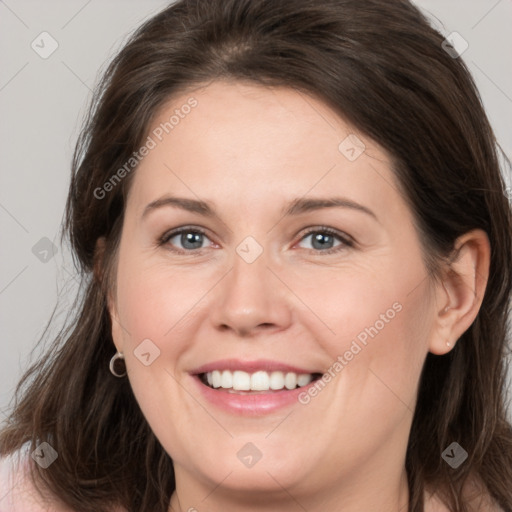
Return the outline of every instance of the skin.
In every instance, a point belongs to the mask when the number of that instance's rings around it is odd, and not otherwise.
[[[407,509],[408,493],[404,461],[422,365],[428,352],[446,354],[476,317],[487,281],[490,249],[486,233],[475,230],[458,239],[459,256],[439,284],[428,279],[411,213],[397,189],[389,155],[369,138],[354,129],[319,100],[288,88],[271,88],[240,82],[215,81],[205,87],[174,97],[159,111],[148,134],[193,95],[199,104],[142,160],[134,175],[127,201],[116,269],[116,286],[109,298],[113,340],[118,351],[124,353],[130,385],[154,433],[174,461],[177,486],[169,511],[226,511],[335,511],[354,512],[364,510],[395,511]],[[203,364],[224,358],[269,359],[326,372],[364,329],[374,325],[397,302],[402,308],[308,404],[295,403],[271,414],[245,418],[219,409],[202,397],[188,372]],[[292,198],[343,196],[372,210],[377,218],[350,208],[326,208],[284,218],[280,212]],[[220,218],[209,218],[171,206],[155,209],[142,218],[145,206],[167,194],[211,202]],[[166,232],[184,226],[204,229],[201,249],[191,249],[177,236],[159,246],[158,239]],[[356,240],[351,248],[335,237],[325,249],[314,245],[305,228],[326,226]],[[354,162],[349,160],[337,147],[350,134],[356,134],[367,148]],[[249,235],[263,248],[263,253],[251,264],[238,255],[235,248]],[[147,338],[159,348],[161,354],[146,367],[133,352]],[[254,443],[263,457],[249,469],[236,456],[245,443]],[[427,510],[445,510],[433,499],[427,499]],[[341,251],[326,255],[323,250],[341,246]]]

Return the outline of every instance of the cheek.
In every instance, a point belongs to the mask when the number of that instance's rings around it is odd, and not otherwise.
[[[179,298],[172,293],[176,286],[166,286],[165,282],[154,282],[151,276],[146,274],[142,275],[139,270],[139,275],[118,286],[119,308],[120,317],[124,320],[126,328],[133,336],[135,341],[141,336],[158,339],[172,327],[175,308]]]
[[[380,266],[376,265],[341,273],[328,279],[316,280],[318,286],[308,292],[302,290],[312,310],[318,311],[322,321],[331,331],[320,338],[324,349],[331,359],[331,374],[342,377],[336,380],[339,385],[347,387],[361,403],[371,401],[383,407],[396,400],[396,395],[408,405],[414,400],[416,387],[427,351],[430,328],[429,322],[428,291],[423,269],[419,264],[405,268],[393,263],[391,258],[386,269],[386,262],[382,260]]]
[[[130,334],[131,342],[136,343],[145,338],[150,338],[163,348],[164,339],[176,339],[176,334],[182,327],[182,321],[186,323],[187,313],[200,298],[203,280],[196,274],[193,280],[184,276],[181,270],[173,271],[160,264],[149,265],[150,258],[145,259],[141,256],[120,260],[118,271],[118,282],[117,291],[119,316],[124,322],[124,326]]]

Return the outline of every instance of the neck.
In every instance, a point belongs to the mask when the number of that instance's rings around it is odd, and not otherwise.
[[[359,512],[363,510],[378,510],[384,512],[408,512],[409,492],[405,468],[393,474],[386,473],[384,479],[382,466],[373,466],[374,470],[365,472],[357,478],[350,477],[322,489],[316,488],[314,492],[310,490],[284,489],[274,480],[274,491],[253,493],[238,491],[229,487],[229,476],[205,487],[193,477],[177,478],[177,487],[171,498],[169,512],[201,512],[206,509],[210,512],[225,512],[225,510],[236,510],[240,512],[296,512],[300,510],[330,512],[339,512],[341,503],[343,503],[343,512]],[[187,475],[177,470],[176,474]]]

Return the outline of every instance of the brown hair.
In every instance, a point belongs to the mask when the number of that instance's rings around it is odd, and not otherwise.
[[[442,263],[449,262],[456,238],[477,227],[487,232],[492,249],[488,286],[477,318],[448,355],[428,355],[424,365],[406,458],[410,497],[409,512],[423,512],[423,494],[426,489],[438,490],[453,511],[467,511],[462,488],[471,475],[478,475],[493,498],[506,510],[512,510],[512,429],[506,418],[505,374],[507,316],[512,286],[512,216],[500,170],[498,147],[471,76],[460,58],[453,58],[442,48],[443,36],[433,29],[417,8],[405,0],[293,0],[180,0],[143,24],[109,65],[97,90],[75,152],[64,227],[70,239],[84,286],[72,310],[73,322],[59,334],[45,356],[29,368],[16,388],[16,404],[0,436],[0,453],[10,453],[29,440],[32,448],[46,440],[59,452],[58,462],[44,470],[33,464],[34,476],[70,507],[79,512],[105,512],[114,504],[132,511],[166,512],[175,485],[172,461],[150,429],[132,393],[128,379],[115,379],[109,371],[109,361],[115,351],[105,297],[112,281],[127,192],[133,172],[101,199],[94,194],[140,146],[158,109],[175,94],[216,79],[245,80],[260,84],[292,87],[318,97],[393,156],[396,176],[414,216],[431,278],[439,277]],[[468,452],[467,462],[452,470],[440,455],[455,440]],[[107,241],[102,267],[95,256],[96,241],[103,236]]]

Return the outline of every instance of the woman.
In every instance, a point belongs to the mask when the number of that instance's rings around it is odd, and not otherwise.
[[[505,413],[505,365],[507,309],[511,293],[511,213],[499,167],[496,142],[466,66],[444,49],[443,39],[408,1],[352,0],[181,0],[149,20],[133,36],[106,71],[76,150],[64,224],[82,271],[84,288],[74,324],[60,335],[45,359],[30,369],[19,387],[19,401],[0,437],[5,471],[21,479],[5,492],[11,506],[26,510],[107,511],[412,511],[512,511],[512,430]]]

